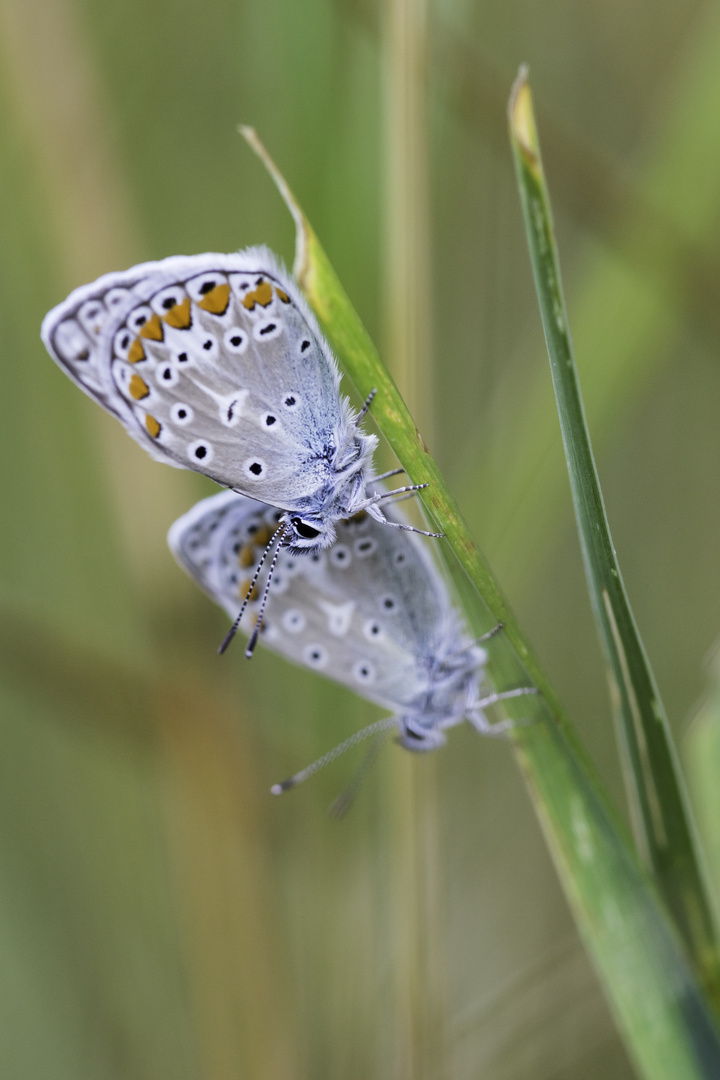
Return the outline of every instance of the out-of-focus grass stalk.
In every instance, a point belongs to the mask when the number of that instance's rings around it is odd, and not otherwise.
[[[385,17],[386,116],[385,139],[385,262],[383,314],[388,361],[399,388],[427,441],[432,444],[433,424],[432,359],[432,324],[427,109],[427,24],[425,0],[389,0]]]
[[[92,54],[86,49],[77,9],[65,0],[5,0],[0,6],[0,64],[10,85],[18,122],[31,140],[48,205],[52,207],[52,221],[62,288],[68,290],[96,275],[131,264],[143,248],[122,161],[109,133],[113,127],[106,114],[102,85]],[[111,482],[109,486],[124,547],[136,578],[149,588],[169,574],[164,534],[167,520],[184,508],[173,504],[162,474],[144,454],[134,454],[133,469],[128,469],[128,440],[118,425],[95,409],[91,410]],[[156,529],[136,527],[139,520],[146,526],[155,521]],[[150,535],[158,536],[151,548],[147,546]],[[142,514],[136,512],[142,500]]]
[[[544,176],[527,75],[522,69],[512,93],[509,110],[510,131],[529,246],[556,398],[585,570],[596,623],[605,653],[635,837],[642,857],[655,874],[661,892],[678,926],[710,999],[720,1012],[720,988],[717,940],[708,894],[706,876],[683,781],[662,702],[633,617],[612,542],[582,404],[562,287],[548,192]]]
[[[720,784],[718,780],[720,776],[720,640],[714,646],[709,663],[710,683],[693,719],[685,745],[685,758],[688,764],[690,779],[690,790],[698,817],[700,830],[703,839],[716,899],[720,894]]]
[[[385,104],[385,190],[383,315],[385,350],[395,379],[428,440],[433,428],[431,261],[427,128],[427,21],[425,0],[388,0],[384,22]],[[437,777],[435,760],[424,761],[420,769],[408,754],[392,756],[393,852],[392,895],[395,999],[397,1014],[395,1029],[396,1075],[410,1080],[439,1079],[446,1073],[443,1061],[444,1002],[442,995],[439,843],[437,833]]]
[[[486,605],[489,617],[505,623],[504,637],[525,671],[525,678],[540,688],[543,696],[533,704],[525,698],[521,715],[534,717],[538,722],[518,726],[512,730],[512,745],[522,769],[560,879],[582,935],[598,971],[618,1025],[640,1074],[648,1080],[715,1080],[720,1073],[720,1039],[707,1004],[675,930],[650,880],[635,858],[625,834],[558,703],[552,689],[506,603],[489,568],[470,537],[456,505],[398,393],[305,216],[281,174],[251,128],[242,131],[272,175],[297,225],[295,275],[322,327],[361,396],[377,385],[375,419],[413,481],[430,480],[430,487],[422,496],[432,518],[446,534],[447,542]]]
[[[154,716],[162,741],[167,780],[164,793],[170,861],[177,885],[176,898],[182,938],[199,1072],[210,1080],[232,1080],[243,1075],[279,1080],[292,1075],[297,1065],[298,1035],[284,977],[284,964],[267,915],[272,886],[266,875],[263,848],[269,840],[259,832],[266,793],[252,769],[252,755],[238,736],[238,704],[207,683],[207,674],[189,668],[173,682],[153,686],[152,703]]]
[[[244,762],[233,727],[239,723],[237,702],[223,701],[223,675],[214,683],[205,682],[201,655],[176,674],[173,657],[157,657],[138,607],[161,592],[166,576],[178,581],[164,538],[168,522],[191,502],[193,488],[190,473],[172,478],[135,447],[115,421],[85,401],[97,434],[105,485],[101,495],[108,499],[137,591],[131,606],[135,620],[113,663],[81,635],[55,635],[42,619],[35,625],[6,604],[0,644],[7,687],[7,667],[40,700],[57,702],[59,729],[65,712],[81,725],[93,721],[93,737],[84,730],[82,743],[112,747],[120,731],[133,743],[142,742],[142,770],[150,801],[158,736],[162,737],[165,810],[163,839],[170,842],[167,873],[183,930],[171,941],[181,955],[189,1005],[173,1016],[173,998],[152,1000],[154,967],[174,969],[163,938],[151,936],[150,925],[127,923],[127,949],[130,956],[139,940],[147,954],[148,999],[158,1014],[147,1013],[135,1032],[125,1027],[133,1013],[123,1011],[122,999],[140,996],[131,983],[132,963],[102,975],[98,958],[120,928],[111,921],[123,902],[133,911],[127,896],[114,907],[102,897],[108,864],[119,849],[115,833],[94,847],[89,829],[62,836],[70,852],[57,854],[64,867],[46,890],[48,909],[33,912],[33,937],[45,943],[48,926],[64,925],[62,907],[64,875],[79,867],[72,855],[73,842],[86,847],[91,888],[72,882],[79,913],[86,912],[87,930],[74,967],[64,970],[56,1001],[91,983],[93,1002],[80,1026],[87,1044],[89,1072],[100,1075],[103,1039],[124,1047],[112,1070],[117,1076],[151,1067],[157,1034],[151,1029],[153,1014],[185,1028],[187,1066],[214,1080],[236,1077],[244,1071],[269,1079],[289,1076],[294,1058],[289,1048],[295,1037],[291,1016],[283,1010],[286,977],[268,930],[268,901],[256,840],[242,830],[260,817],[251,801],[252,777],[238,784]],[[0,60],[7,97],[33,156],[38,190],[48,207],[50,263],[57,279],[58,295],[102,272],[123,268],[141,255],[144,241],[136,218],[124,160],[113,142],[111,109],[106,109],[104,83],[77,7],[67,0],[5,0],[0,6]],[[101,506],[74,523],[77,534],[90,519],[99,548],[103,542]],[[131,887],[140,911],[154,889],[138,874]],[[30,776],[24,778],[25,803],[43,808],[47,792],[30,788]],[[38,869],[37,854],[26,841],[26,867],[14,871],[17,881]],[[55,993],[49,948],[44,993],[49,1002]],[[71,571],[58,539],[53,564]],[[47,1063],[47,1075],[66,1075],[60,1061]],[[119,572],[109,550],[105,571],[110,579]],[[106,1008],[114,1014],[109,1027],[96,1021]],[[176,505],[173,493],[186,486],[188,499]],[[43,506],[49,529],[56,527],[49,504]],[[39,1041],[53,1046],[52,1024]],[[134,1058],[133,1039],[146,1053]],[[117,609],[107,607],[108,623],[117,617]],[[69,774],[67,787],[78,783],[78,773]],[[36,360],[32,354],[21,358],[30,368]],[[80,499],[66,509],[78,514]],[[69,1029],[60,1045],[73,1043]],[[171,1061],[166,1075],[179,1075]],[[46,432],[44,446],[56,451]],[[165,919],[174,915],[170,897]],[[238,832],[247,847],[238,851]],[[271,1032],[272,1017],[283,1017]],[[90,766],[98,771],[102,754]],[[122,775],[123,753],[116,753]]]

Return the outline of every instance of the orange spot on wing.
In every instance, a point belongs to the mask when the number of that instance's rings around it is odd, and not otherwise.
[[[242,546],[238,559],[240,566],[247,569],[255,564],[255,551],[252,544],[249,543]]]
[[[129,391],[132,397],[136,400],[140,400],[149,395],[149,387],[139,374],[133,374],[129,383]]]
[[[230,291],[230,286],[226,283],[221,283],[211,290],[198,302],[198,306],[204,310],[217,315],[223,315],[227,309],[229,301]]]
[[[128,361],[133,364],[137,363],[146,359],[144,347],[139,337],[134,340],[134,341],[129,350],[128,355]]]
[[[270,285],[267,281],[262,281],[254,290],[246,294],[242,302],[246,309],[252,311],[257,303],[262,307],[266,307],[272,302],[272,289]]]
[[[280,288],[276,286],[276,293],[279,299],[284,303],[289,304],[290,300],[287,294]]]
[[[168,325],[177,329],[188,329],[191,325],[192,321],[191,310],[191,302],[188,296],[182,302],[171,308],[163,318]]]
[[[270,540],[273,534],[273,530],[266,526],[263,526],[253,535],[252,542],[255,546],[264,549]]]
[[[159,315],[155,313],[142,327],[140,331],[140,336],[150,340],[163,341],[164,337],[164,329]]]
[[[161,429],[161,425],[157,419],[147,413],[145,423],[146,423],[146,427],[149,433],[153,438],[157,438],[159,436]]]

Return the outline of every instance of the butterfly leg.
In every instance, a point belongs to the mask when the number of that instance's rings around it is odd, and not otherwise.
[[[516,720],[508,719],[492,723],[484,716],[483,710],[499,702],[527,695],[536,695],[540,693],[536,687],[522,687],[511,690],[489,694],[470,705],[467,710],[468,718],[477,731],[485,735],[499,736],[505,733],[512,728],[532,722],[531,720]]]
[[[422,530],[411,525],[392,521],[382,517],[383,524],[403,530],[434,538],[443,538],[445,534]]]
[[[442,538],[445,534],[425,531],[410,525],[389,520],[384,517],[378,507],[378,503],[394,496],[400,496],[400,500],[428,487],[428,483],[414,485],[408,485],[375,495],[366,501],[361,508],[366,510],[379,521],[390,526],[436,538]]]
[[[384,492],[373,497],[373,502],[379,502],[398,495],[402,495],[406,493],[414,493],[426,488],[430,485],[426,482],[421,484],[407,485]],[[398,470],[403,472],[405,470]]]
[[[405,473],[405,470],[401,467],[388,471],[373,478],[373,482],[381,481],[393,476],[398,475]]]

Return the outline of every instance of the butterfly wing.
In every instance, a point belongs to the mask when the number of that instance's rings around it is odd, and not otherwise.
[[[352,431],[353,416],[338,390],[339,376],[336,363],[301,295],[269,251],[260,247],[235,254],[175,257],[104,277],[74,292],[45,318],[41,334],[51,356],[82,389],[122,422],[130,434],[159,461],[200,471],[219,483],[288,510],[302,510],[328,481],[333,451]]]
[[[460,622],[451,607],[445,583],[416,536],[383,525],[364,513],[338,525],[338,541],[330,550],[309,556],[295,557],[284,551],[280,554],[268,599],[261,641],[286,658],[327,675],[373,701],[397,711],[407,707],[416,708],[433,683],[431,673],[437,659],[453,648],[460,634]],[[275,528],[277,512],[228,491],[202,501],[173,525],[168,538],[171,549],[182,566],[232,618],[237,614],[264,546]],[[264,571],[241,627],[251,632],[265,577]]]

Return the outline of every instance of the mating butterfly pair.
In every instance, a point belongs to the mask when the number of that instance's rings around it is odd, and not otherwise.
[[[379,504],[395,495],[417,490],[416,485],[389,491],[373,490],[372,458],[377,440],[359,427],[368,405],[357,415],[339,391],[340,376],[335,360],[299,290],[266,248],[254,248],[236,254],[175,257],[106,276],[75,291],[44,318],[41,336],[52,357],[87,394],[118,418],[129,433],[157,460],[203,473],[230,490],[202,502],[173,526],[169,542],[182,565],[228,612],[253,615],[248,656],[260,632],[264,607],[268,602],[264,641],[283,655],[324,672],[394,711],[390,720],[407,748],[430,749],[444,741],[443,730],[466,716],[481,730],[489,730],[481,709],[498,695],[481,700],[478,689],[487,654],[469,638],[449,601],[444,581],[412,532],[421,532],[396,515],[386,517]]]

